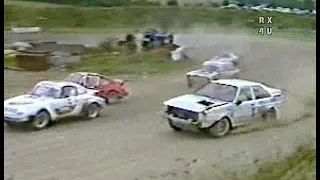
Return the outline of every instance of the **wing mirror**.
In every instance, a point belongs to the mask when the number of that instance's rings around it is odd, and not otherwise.
[[[238,106],[243,102],[240,100],[238,100],[238,102],[237,100],[235,104]]]

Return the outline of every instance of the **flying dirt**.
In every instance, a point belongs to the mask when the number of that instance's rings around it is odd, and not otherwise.
[[[249,169],[255,166],[254,159],[274,159],[291,152],[302,143],[316,137],[315,114],[316,82],[316,71],[315,67],[316,47],[315,43],[308,43],[282,39],[261,39],[239,35],[205,35],[190,34],[177,36],[177,41],[186,46],[195,46],[190,50],[189,57],[204,60],[220,54],[227,50],[239,54],[245,58],[246,69],[239,77],[245,79],[262,82],[272,86],[287,90],[287,97],[281,109],[280,120],[272,125],[254,125],[238,129],[224,138],[216,139],[199,134],[172,131],[161,115],[163,101],[190,91],[186,85],[185,72],[176,73],[136,80],[127,84],[132,91],[132,95],[126,100],[108,107],[103,110],[100,118],[90,121],[75,120],[58,123],[48,129],[37,132],[32,132],[25,130],[4,128],[4,166],[5,176],[12,177],[16,180],[103,180],[110,179],[114,180],[185,179],[200,179],[200,169],[209,168],[219,178],[224,171],[241,171]],[[60,79],[68,74],[49,72],[33,73],[5,71],[4,97],[8,98],[26,92],[38,81],[48,79]]]

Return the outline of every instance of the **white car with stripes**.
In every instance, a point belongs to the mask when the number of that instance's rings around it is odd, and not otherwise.
[[[85,118],[92,119],[97,118],[100,114],[101,109],[105,107],[104,99],[89,93],[87,89],[75,83],[62,81],[41,81],[35,85],[33,89],[29,93],[8,99],[4,101],[4,122],[9,126],[24,123],[30,125],[34,129],[38,130],[47,127],[52,121],[56,121],[64,118],[78,116],[87,117]]]
[[[164,117],[168,122],[171,128],[176,131],[185,130],[198,131],[200,130],[208,132],[214,136],[219,137],[226,135],[231,129],[259,119],[275,119],[279,117],[279,108],[285,98],[282,90],[270,87],[261,83],[238,79],[221,79],[213,81],[192,93],[170,99],[164,102],[165,108]]]

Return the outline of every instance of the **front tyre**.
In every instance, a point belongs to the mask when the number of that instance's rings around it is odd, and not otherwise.
[[[96,103],[92,103],[88,105],[87,110],[86,117],[89,119],[94,119],[98,117],[99,117],[101,109],[101,107]]]
[[[46,128],[49,124],[51,120],[50,114],[45,110],[43,110],[39,112],[31,119],[30,124],[31,128],[35,130],[40,130]]]
[[[168,118],[168,123],[171,128],[175,131],[182,131],[182,129],[178,127],[177,127],[174,125],[173,124],[171,120],[169,119]]]
[[[218,137],[218,138],[226,135],[230,130],[231,125],[230,124],[229,120],[226,118],[224,118],[220,120],[208,129],[210,135],[215,136],[213,137]]]

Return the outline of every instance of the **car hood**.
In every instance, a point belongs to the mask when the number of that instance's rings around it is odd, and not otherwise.
[[[49,97],[43,97],[35,96],[27,94],[25,95],[17,96],[6,100],[4,101],[4,105],[7,106],[7,105],[11,106],[28,105],[34,104],[43,103],[43,101],[50,99],[53,99]]]
[[[168,100],[163,103],[164,105],[169,106],[180,108],[196,112],[201,112],[210,108],[213,107],[224,105],[228,104],[228,102],[223,101],[206,97],[193,94],[187,94],[185,95],[179,96]]]

